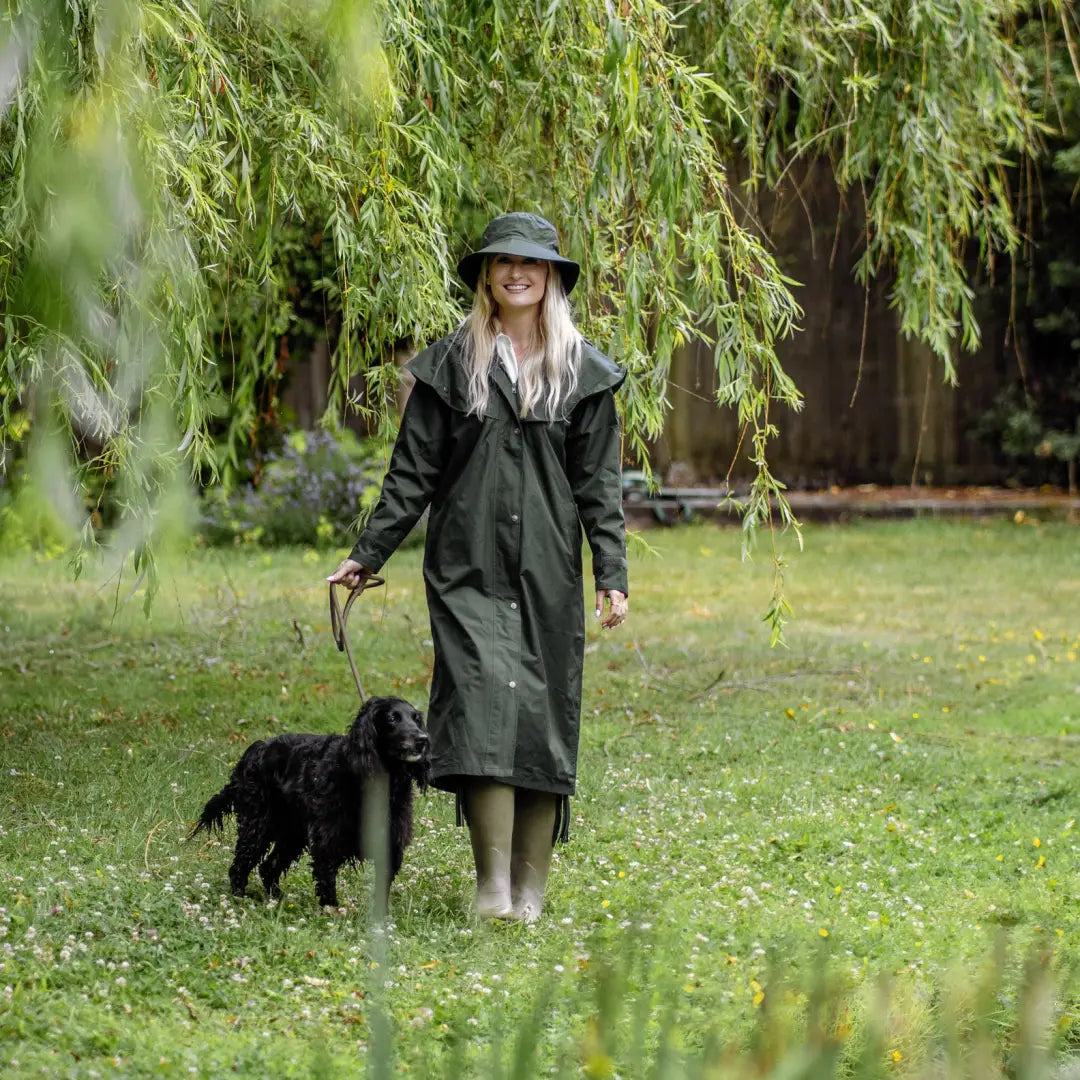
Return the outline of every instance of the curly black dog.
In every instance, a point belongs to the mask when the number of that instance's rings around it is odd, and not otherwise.
[[[386,777],[389,796],[388,831],[390,862],[387,888],[401,867],[404,850],[412,838],[413,783],[425,789],[428,777],[428,738],[421,713],[399,697],[376,697],[363,705],[346,735],[286,734],[251,744],[240,758],[224,788],[207,802],[190,836],[204,830],[222,829],[224,818],[235,811],[239,831],[229,875],[232,893],[243,896],[250,873],[257,866],[268,896],[279,896],[279,880],[307,847],[312,857],[315,887],[320,904],[338,906],[336,878],[343,863],[364,857],[364,829],[362,818],[366,790],[381,774]]]

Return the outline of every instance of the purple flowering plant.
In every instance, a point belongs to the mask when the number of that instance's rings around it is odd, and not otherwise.
[[[204,490],[200,518],[200,535],[210,545],[252,543],[264,546],[303,545],[329,547],[351,544],[360,523],[375,503],[387,461],[384,444],[376,440],[362,440],[346,429],[338,432],[321,429],[310,431],[298,430],[288,433],[277,447],[258,456],[251,464],[251,480],[228,490],[218,486]]]

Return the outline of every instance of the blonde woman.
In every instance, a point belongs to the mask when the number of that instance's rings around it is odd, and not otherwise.
[[[354,548],[328,580],[352,587],[382,566],[430,504],[424,570],[435,657],[428,716],[433,784],[457,795],[459,814],[469,825],[476,870],[476,910],[480,917],[534,921],[540,916],[554,842],[568,836],[569,797],[575,790],[584,642],[581,547],[582,527],[592,550],[596,615],[609,630],[626,620],[628,587],[621,497],[620,428],[613,395],[625,376],[577,332],[567,298],[579,277],[579,265],[560,254],[555,227],[536,214],[508,213],[495,218],[484,232],[482,246],[459,262],[458,273],[475,294],[471,312],[456,331],[423,351],[407,365],[415,380],[376,510]]]

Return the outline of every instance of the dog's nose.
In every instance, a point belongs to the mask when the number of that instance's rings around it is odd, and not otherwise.
[[[416,739],[417,744],[422,748],[427,748],[429,741],[429,735],[425,732],[422,731],[417,734]]]

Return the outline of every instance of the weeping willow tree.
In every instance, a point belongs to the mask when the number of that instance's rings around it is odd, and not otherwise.
[[[278,341],[299,316],[290,255],[317,247],[316,270],[304,283],[334,322],[328,422],[354,409],[391,426],[395,348],[446,333],[467,301],[449,269],[493,212],[533,208],[552,218],[586,272],[577,299],[584,331],[629,371],[622,402],[628,451],[640,458],[663,427],[671,353],[696,338],[713,344],[720,407],[736,410],[754,479],[744,509],[746,546],[759,525],[793,520],[767,461],[780,407],[799,408],[799,393],[777,359],[776,342],[796,330],[799,309],[753,214],[754,198],[802,157],[828,160],[842,189],[859,188],[867,211],[863,277],[889,269],[904,331],[930,343],[950,376],[952,349],[978,339],[964,263],[973,244],[984,262],[1016,245],[1004,165],[1034,147],[1035,118],[1024,104],[1029,75],[1012,44],[1019,25],[1043,7],[1007,0],[797,2],[728,0],[667,6],[654,0],[560,0],[521,4],[385,0],[10,0],[0,42],[0,468],[24,455],[77,535],[76,562],[103,546],[121,566],[131,552],[153,589],[155,535],[190,478],[218,478],[237,462],[282,374]],[[786,612],[778,582],[768,618],[778,635]],[[108,530],[94,512],[106,492],[116,515]]]

